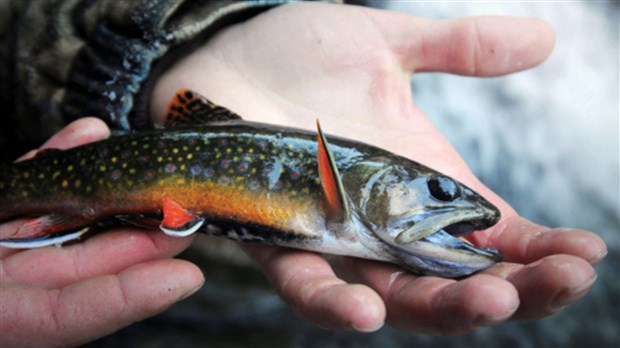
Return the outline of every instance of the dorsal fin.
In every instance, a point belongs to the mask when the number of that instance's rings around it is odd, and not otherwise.
[[[343,222],[349,220],[350,212],[348,202],[345,196],[342,182],[333,155],[330,150],[326,139],[321,129],[318,119],[317,118],[318,142],[318,171],[321,179],[321,183],[325,197],[324,209],[328,218],[339,222]]]
[[[210,101],[206,98],[198,93],[187,89],[179,89],[177,93],[170,103],[167,112],[164,117],[164,126],[167,128],[175,127],[184,125],[203,124],[214,122],[232,120],[239,120],[241,117],[229,110]]]

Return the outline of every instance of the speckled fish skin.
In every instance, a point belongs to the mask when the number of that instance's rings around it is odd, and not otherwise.
[[[329,146],[333,154],[351,210],[351,217],[345,221],[330,220],[325,211],[324,195],[317,167],[317,135],[313,132],[235,120],[196,126],[129,134],[63,151],[50,149],[31,159],[0,168],[0,221],[19,216],[35,216],[53,213],[78,219],[80,227],[104,221],[138,221],[142,215],[161,216],[162,200],[167,196],[206,221],[201,231],[241,241],[254,241],[328,253],[347,255],[395,263],[417,273],[450,277],[459,277],[487,268],[502,259],[494,249],[475,248],[455,236],[491,226],[499,220],[499,211],[483,198],[465,186],[425,166],[375,147],[349,140],[329,137]],[[436,226],[421,239],[408,243],[395,242],[397,236],[412,226],[424,226],[424,221],[434,219]]]

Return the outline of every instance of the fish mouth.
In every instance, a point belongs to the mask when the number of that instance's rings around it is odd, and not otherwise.
[[[502,260],[502,256],[495,248],[479,248],[460,238],[475,231],[486,229],[496,224],[500,218],[499,210],[490,204],[486,206],[469,209],[460,209],[435,211],[409,226],[395,237],[386,238],[390,233],[378,233],[379,238],[387,245],[388,252],[393,255],[397,262],[414,273],[452,278],[463,277],[487,268]]]

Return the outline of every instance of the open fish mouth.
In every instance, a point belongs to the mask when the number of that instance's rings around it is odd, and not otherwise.
[[[398,232],[392,232],[392,236],[388,237],[390,233],[378,233],[379,238],[387,245],[386,250],[403,265],[410,265],[406,267],[412,272],[438,276],[456,278],[468,275],[487,268],[502,260],[502,256],[495,248],[479,248],[460,238],[475,231],[487,229],[497,223],[500,217],[499,211],[493,206],[452,210],[447,209],[431,212],[417,223],[409,222],[407,228]]]

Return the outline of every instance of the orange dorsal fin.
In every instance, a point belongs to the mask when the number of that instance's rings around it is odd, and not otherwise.
[[[198,93],[187,89],[179,89],[169,104],[168,109],[164,117],[164,127],[171,128],[185,125],[202,124],[225,121],[236,120],[241,120],[240,116],[227,109],[212,102]]]
[[[177,237],[184,237],[194,233],[201,227],[204,222],[204,219],[189,212],[167,195],[163,198],[163,213],[164,217],[159,227],[166,235]]]
[[[329,145],[321,129],[319,122],[317,118],[318,142],[318,170],[325,199],[324,204],[324,209],[328,218],[341,222],[345,221],[349,219],[349,207],[345,195],[339,172],[334,159],[333,155],[329,149]]]

